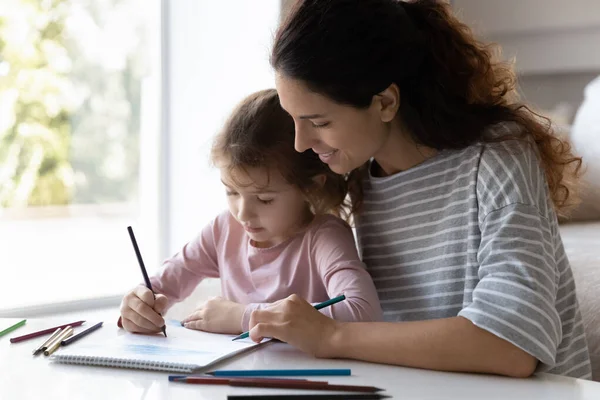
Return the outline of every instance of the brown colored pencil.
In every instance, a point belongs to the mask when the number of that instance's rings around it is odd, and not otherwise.
[[[275,380],[261,379],[231,379],[229,380],[199,377],[190,377],[176,380],[179,382],[194,384],[216,384],[243,387],[277,388],[292,389],[320,390],[337,391],[362,392],[372,393],[384,390],[371,386],[343,385],[330,384],[323,381],[296,381],[279,379]]]

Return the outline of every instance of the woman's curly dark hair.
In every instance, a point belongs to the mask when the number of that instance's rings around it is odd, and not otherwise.
[[[439,150],[464,148],[475,143],[514,139],[535,143],[539,159],[545,173],[552,201],[558,214],[562,215],[576,200],[575,187],[581,168],[581,158],[574,155],[569,144],[555,135],[549,121],[518,101],[516,93],[516,76],[510,63],[496,61],[496,47],[477,40],[468,26],[457,19],[446,2],[439,0],[299,0],[277,32],[270,62],[277,72],[291,78],[302,80],[312,90],[342,104],[366,109],[371,103],[372,97],[394,83],[400,88],[401,100],[398,115],[416,143]],[[364,166],[348,174],[349,191],[353,200],[352,211],[358,210],[362,201],[361,180],[365,170]],[[490,127],[500,123],[509,123],[520,127],[501,137],[489,135]]]

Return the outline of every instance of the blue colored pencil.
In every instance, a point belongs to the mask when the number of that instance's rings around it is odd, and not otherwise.
[[[317,310],[330,306],[346,299],[344,294],[336,297],[323,302],[316,305],[313,307]],[[232,341],[235,341],[241,339],[248,338],[249,336],[249,332],[245,332],[240,335],[232,339]]]
[[[351,376],[351,369],[276,369],[274,370],[218,370],[205,373],[216,377],[249,377],[272,376]]]

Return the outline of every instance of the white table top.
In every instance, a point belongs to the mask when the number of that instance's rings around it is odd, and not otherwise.
[[[142,399],[147,400],[164,399],[225,400],[228,394],[260,394],[299,393],[288,390],[199,385],[190,385],[168,382],[167,373],[56,364],[51,362],[43,356],[34,357],[30,354],[40,338],[15,344],[9,343],[9,338],[76,320],[71,317],[55,317],[43,319],[28,319],[26,326],[0,338],[0,399]],[[600,383],[545,374],[541,374],[528,379],[516,379],[493,376],[439,372],[342,360],[327,360],[315,359],[296,350],[285,344],[276,343],[228,362],[220,368],[235,369],[313,368],[352,368],[352,377],[315,377],[310,379],[326,380],[332,383],[359,385],[370,385],[386,389],[384,393],[396,399],[512,399],[561,399],[600,399]],[[116,328],[114,322],[105,318],[105,327],[92,334],[112,336]],[[0,330],[16,323],[18,319],[0,319]]]

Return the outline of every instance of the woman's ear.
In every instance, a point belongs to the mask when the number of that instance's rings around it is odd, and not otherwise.
[[[391,122],[395,117],[399,108],[400,104],[400,91],[398,86],[394,82],[387,88],[375,96],[378,100],[378,109],[382,122]]]

